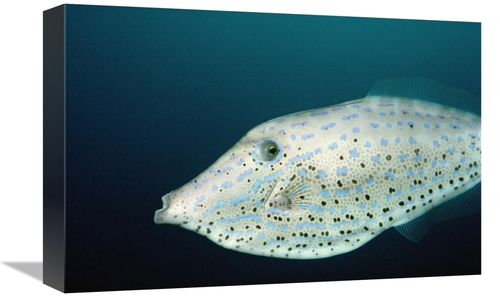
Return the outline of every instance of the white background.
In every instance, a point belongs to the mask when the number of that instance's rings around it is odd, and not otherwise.
[[[459,295],[493,296],[498,293],[499,272],[498,241],[499,196],[494,188],[500,184],[496,179],[498,144],[498,97],[500,37],[497,5],[491,0],[461,1],[430,0],[410,1],[367,0],[359,1],[317,1],[236,1],[196,1],[192,0],[160,1],[79,1],[71,4],[94,4],[101,5],[204,9],[215,10],[249,11],[416,19],[465,21],[482,22],[482,77],[483,129],[482,133],[483,219],[482,239],[483,255],[481,276],[452,277],[367,281],[352,281],[320,283],[256,286],[163,290],[109,292],[91,293],[95,296],[164,296],[168,294],[187,296],[204,294],[211,295],[261,294],[300,295],[317,293],[332,296],[418,296]],[[59,5],[64,2],[45,1],[4,1],[0,7],[0,222],[0,296],[55,296],[61,293],[44,285],[35,275],[41,275],[42,249],[42,38],[42,23],[43,11]],[[40,267],[39,271],[16,269],[23,262],[36,263],[30,267]]]

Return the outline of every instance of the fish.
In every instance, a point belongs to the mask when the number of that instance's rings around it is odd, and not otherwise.
[[[154,223],[177,225],[206,237],[224,248],[255,255],[291,259],[318,259],[343,254],[357,249],[391,227],[410,240],[416,242],[423,238],[428,229],[438,222],[479,212],[481,205],[480,191],[481,173],[481,118],[477,114],[457,108],[479,103],[475,97],[462,90],[449,87],[431,79],[421,78],[386,78],[378,81],[366,97],[327,107],[298,112],[267,121],[253,128],[211,166],[188,183],[162,197],[162,208],[155,211]]]

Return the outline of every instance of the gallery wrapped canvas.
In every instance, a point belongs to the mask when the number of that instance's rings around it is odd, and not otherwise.
[[[44,11],[44,283],[64,292],[76,292],[286,283],[481,274],[481,23],[348,17],[76,5],[64,5]]]

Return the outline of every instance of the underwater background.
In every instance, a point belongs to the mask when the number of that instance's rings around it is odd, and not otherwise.
[[[156,225],[153,221],[154,211],[162,206],[160,197],[185,184],[207,168],[255,125],[276,117],[299,111],[327,106],[365,96],[380,77],[427,77],[471,93],[479,99],[461,107],[480,115],[481,81],[481,23],[473,23],[205,11],[66,5],[66,221],[66,290],[85,291],[231,285],[475,274],[481,273],[481,219],[479,214],[444,222],[434,226],[420,243],[412,243],[391,228],[358,249],[346,254],[320,260],[288,260],[255,256],[228,250],[193,232],[171,225]]]

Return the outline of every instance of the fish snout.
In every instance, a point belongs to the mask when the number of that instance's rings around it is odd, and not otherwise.
[[[172,192],[166,194],[161,198],[162,202],[162,208],[155,211],[154,222],[157,224],[162,224],[171,223],[172,219],[172,216],[168,211],[170,207],[171,203],[172,196]]]
[[[171,197],[172,196],[172,192],[170,192],[168,193],[163,196],[162,195],[161,201],[162,199],[162,208],[166,209],[170,207]]]

